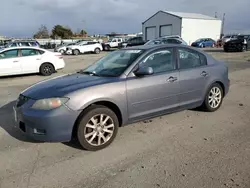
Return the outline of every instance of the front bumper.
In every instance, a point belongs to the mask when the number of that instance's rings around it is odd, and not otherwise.
[[[56,109],[50,110],[37,110],[30,108],[34,103],[34,100],[29,99],[26,103],[19,107],[15,106],[13,107],[16,126],[28,137],[34,140],[42,141],[47,142],[65,142],[71,140],[73,128],[76,120],[80,113],[81,112],[70,110],[66,106],[62,106]]]

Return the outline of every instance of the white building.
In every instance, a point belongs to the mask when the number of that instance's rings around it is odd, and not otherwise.
[[[186,42],[190,44],[196,40],[200,38],[211,38],[215,40],[220,39],[222,21],[216,18],[200,14],[192,13],[173,12],[167,11],[159,11],[142,23],[142,28],[144,40],[149,40],[164,36],[173,35],[178,35],[182,37]]]

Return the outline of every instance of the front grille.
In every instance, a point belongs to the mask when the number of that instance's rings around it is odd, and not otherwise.
[[[19,96],[17,100],[17,107],[20,107],[24,104],[29,100],[29,98],[23,95],[19,95]]]

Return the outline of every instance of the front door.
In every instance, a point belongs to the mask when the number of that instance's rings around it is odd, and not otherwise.
[[[21,74],[22,71],[21,68],[20,58],[18,54],[18,50],[16,49],[12,49],[14,50],[7,50],[0,53],[0,76],[5,76],[17,74]]]
[[[183,106],[188,105],[192,105],[198,103],[202,103],[204,99],[204,91],[207,86],[210,72],[206,65],[207,64],[206,59],[206,57],[202,54],[193,50],[185,48],[178,48],[177,50],[177,54],[179,61],[180,78],[179,79],[181,96],[180,94],[180,105]]]
[[[146,57],[144,59],[139,65],[140,66],[152,67],[154,71],[153,75],[150,75],[142,77],[136,77],[133,72],[129,76],[126,83],[127,89],[128,110],[129,116],[129,120],[132,121],[138,119],[142,119],[146,116],[158,114],[159,112],[163,112],[168,110],[172,110],[178,107],[179,100],[178,95],[180,91],[179,80],[179,73],[176,68],[175,57],[173,48],[167,48],[159,50],[153,52]]]
[[[22,68],[22,72],[25,74],[26,73],[34,73],[40,70],[39,69],[39,68],[42,63],[42,56],[39,52],[39,51],[35,49],[30,49],[31,48],[27,49],[21,49],[21,55],[20,60]]]

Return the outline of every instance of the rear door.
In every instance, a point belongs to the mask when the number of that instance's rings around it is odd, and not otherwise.
[[[21,74],[22,72],[21,68],[21,64],[19,55],[19,51],[18,49],[15,49],[11,50],[7,50],[3,52],[0,53],[0,74],[1,76],[8,75]]]
[[[204,100],[204,90],[205,90],[207,86],[210,73],[207,67],[207,62],[206,57],[202,54],[194,50],[192,50],[188,48],[177,48],[178,68],[179,66],[180,74],[179,82],[180,84],[180,106],[184,106],[186,105],[188,106],[200,103]]]
[[[26,48],[22,49],[21,48],[20,59],[22,70],[23,73],[34,73],[39,71],[39,68],[42,62],[42,56],[38,50],[29,48],[25,49]]]

